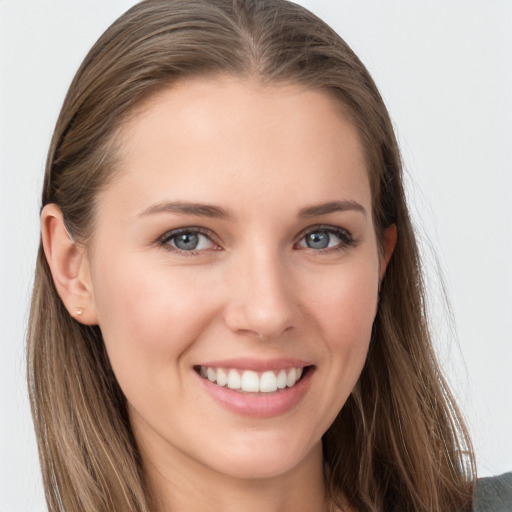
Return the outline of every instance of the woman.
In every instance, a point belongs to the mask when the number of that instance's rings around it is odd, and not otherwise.
[[[337,510],[471,510],[474,476],[471,446],[460,416],[435,362],[423,305],[423,290],[419,259],[402,189],[399,154],[387,112],[369,74],[344,42],[315,16],[288,2],[215,1],[143,1],[114,23],[91,50],[70,87],[50,148],[43,194],[42,233],[29,331],[29,386],[50,510],[191,510],[208,507],[220,510]]]

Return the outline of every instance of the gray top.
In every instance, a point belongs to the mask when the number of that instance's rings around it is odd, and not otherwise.
[[[475,495],[474,512],[512,512],[512,471],[499,476],[479,479],[477,482]]]

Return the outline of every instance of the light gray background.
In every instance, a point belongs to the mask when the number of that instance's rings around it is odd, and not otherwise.
[[[512,0],[301,0],[302,4],[319,14],[345,38],[368,67],[381,90],[397,129],[408,174],[409,195],[426,253],[440,356],[467,420],[474,443],[481,476],[512,470],[512,335],[512,241],[511,217],[512,167]],[[35,442],[33,436],[24,381],[24,336],[38,233],[39,193],[46,152],[55,120],[68,85],[87,50],[114,19],[135,2],[127,0],[0,0],[0,323],[2,329],[0,365],[0,512],[42,511],[44,507]],[[442,305],[440,280],[436,277],[436,255],[440,262],[457,326],[457,336],[448,326]]]

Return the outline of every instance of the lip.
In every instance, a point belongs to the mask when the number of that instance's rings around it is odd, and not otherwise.
[[[202,377],[198,373],[194,372],[208,394],[221,406],[239,415],[256,418],[270,418],[282,415],[294,408],[302,400],[308,389],[316,367],[310,365],[298,364],[297,367],[308,367],[302,377],[294,386],[271,393],[246,393],[219,386]],[[298,362],[294,360],[294,364],[271,367],[267,362],[262,366],[261,362],[253,361],[253,365],[241,364],[241,360],[231,361],[215,361],[203,366],[210,366],[227,367],[237,369],[241,368],[256,371],[275,370],[293,366]]]
[[[235,359],[231,359],[211,361],[201,363],[197,366],[224,368],[240,370],[251,370],[256,372],[273,371],[292,368],[303,368],[309,366],[313,366],[312,362],[309,362],[292,358],[283,358],[268,360],[263,360],[251,358],[237,358]]]

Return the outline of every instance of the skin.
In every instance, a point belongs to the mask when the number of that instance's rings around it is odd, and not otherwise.
[[[42,216],[44,246],[57,288],[71,314],[83,323],[100,325],[115,374],[127,398],[130,418],[160,510],[187,511],[296,511],[329,510],[323,479],[321,438],[339,412],[358,379],[366,357],[377,305],[378,287],[395,244],[396,230],[388,227],[380,252],[371,216],[371,196],[364,155],[356,129],[345,119],[337,102],[325,93],[293,85],[267,86],[229,76],[181,82],[146,101],[121,131],[120,175],[98,196],[94,237],[87,250],[74,244],[66,233],[58,206],[47,205]],[[309,387],[299,403],[283,414],[268,418],[253,418],[232,412],[215,401],[205,390],[194,367],[204,362],[239,357],[265,360],[292,356],[313,365]],[[163,203],[179,201],[212,205],[230,214],[224,218],[161,209]],[[176,238],[162,238],[177,228],[203,229],[198,250],[184,252],[176,248]],[[305,208],[341,201],[350,209],[299,215]],[[304,237],[309,233],[320,233],[329,240],[329,248],[309,248]],[[76,307],[85,307],[82,315],[76,316]]]

